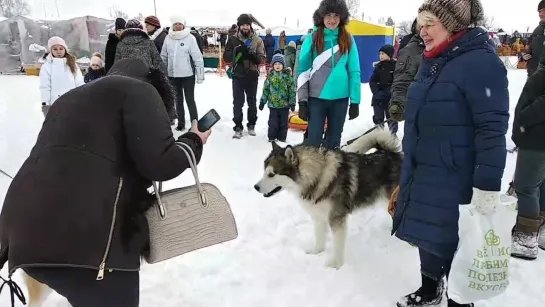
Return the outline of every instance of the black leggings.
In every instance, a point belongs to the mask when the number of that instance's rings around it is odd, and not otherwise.
[[[139,303],[139,272],[135,271],[121,271],[105,272],[104,280],[96,281],[97,270],[78,268],[25,268],[24,271],[30,276],[41,283],[45,284],[58,293],[66,298],[73,307],[138,307]]]

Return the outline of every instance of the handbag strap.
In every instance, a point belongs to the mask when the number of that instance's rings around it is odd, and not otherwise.
[[[207,207],[207,200],[199,178],[198,171],[196,166],[197,162],[196,158],[192,149],[189,145],[181,142],[174,143],[184,152],[188,161],[190,167],[192,171],[196,186],[200,195],[199,199],[203,207]],[[164,218],[166,215],[166,208],[163,203],[161,199],[160,193],[162,192],[162,182],[157,182],[153,181],[152,183],[158,203],[159,208],[161,217]]]

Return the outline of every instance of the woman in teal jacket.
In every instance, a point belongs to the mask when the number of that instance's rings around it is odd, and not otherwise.
[[[361,92],[359,55],[354,39],[345,28],[349,18],[348,9],[345,0],[322,0],[313,17],[315,26],[313,33],[304,40],[299,57],[298,76],[297,80],[299,107],[299,117],[308,122],[308,138],[304,141],[310,146],[321,146],[324,132],[324,125],[327,118],[327,134],[325,146],[330,149],[339,148],[344,124],[348,109],[349,121],[358,117]]]

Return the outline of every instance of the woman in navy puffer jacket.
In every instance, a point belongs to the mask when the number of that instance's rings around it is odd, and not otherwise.
[[[448,276],[453,257],[458,245],[458,221],[460,205],[480,203],[486,205],[485,199],[498,198],[506,159],[506,133],[508,128],[509,106],[507,71],[489,41],[489,34],[485,29],[474,26],[483,19],[483,9],[479,0],[426,0],[419,10],[418,21],[421,36],[427,46],[418,73],[407,94],[403,145],[404,157],[401,179],[393,230],[397,237],[419,247],[422,285],[417,291],[402,298],[396,306],[441,306],[444,292],[444,276]],[[447,306],[473,306],[473,304],[460,305],[450,299]]]

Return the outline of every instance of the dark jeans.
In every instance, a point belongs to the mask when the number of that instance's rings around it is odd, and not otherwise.
[[[388,108],[388,103],[374,103],[373,106],[374,115],[373,116],[373,121],[375,125],[382,123],[386,120],[390,119],[390,114]],[[396,134],[398,130],[398,123],[394,121],[388,123],[388,126],[392,134]]]
[[[243,113],[242,109],[246,100],[248,105],[247,118],[248,122],[247,126],[251,128],[255,126],[257,119],[257,97],[256,99],[258,83],[258,78],[253,75],[249,75],[240,79],[232,78],[233,102],[233,120],[235,125],[234,129],[235,131],[243,129]]]
[[[533,219],[539,219],[540,215],[540,211],[545,213],[545,151],[539,151],[519,149],[517,159],[514,180],[515,191],[518,198],[518,216]]]
[[[24,271],[30,276],[36,280],[48,286],[55,291],[66,298],[73,307],[117,307],[121,306],[126,307],[139,307],[139,272],[135,271],[121,271],[105,272],[104,280],[96,281],[97,271],[95,270],[80,268],[25,268]]]
[[[426,276],[434,280],[438,281],[444,276],[448,276],[450,272],[451,267],[454,256],[454,252],[451,257],[445,258],[440,257],[436,255],[432,254],[421,248],[419,248],[419,252],[421,265],[421,274]]]
[[[348,98],[332,100],[329,100],[310,97],[308,101],[309,116],[308,127],[308,138],[305,140],[307,145],[319,147],[322,143],[324,135],[324,126],[327,118],[327,131],[325,141],[325,147],[329,149],[340,148],[341,137],[343,130],[348,108]]]
[[[288,124],[289,108],[269,108],[270,115],[269,113],[268,130],[268,140],[277,140],[285,142],[287,137],[288,128]]]
[[[198,112],[194,96],[195,84],[195,76],[187,77],[169,78],[172,85],[176,91],[176,107],[178,118],[178,126],[184,126],[185,124],[184,95],[186,102],[190,115],[190,120],[198,120]]]

